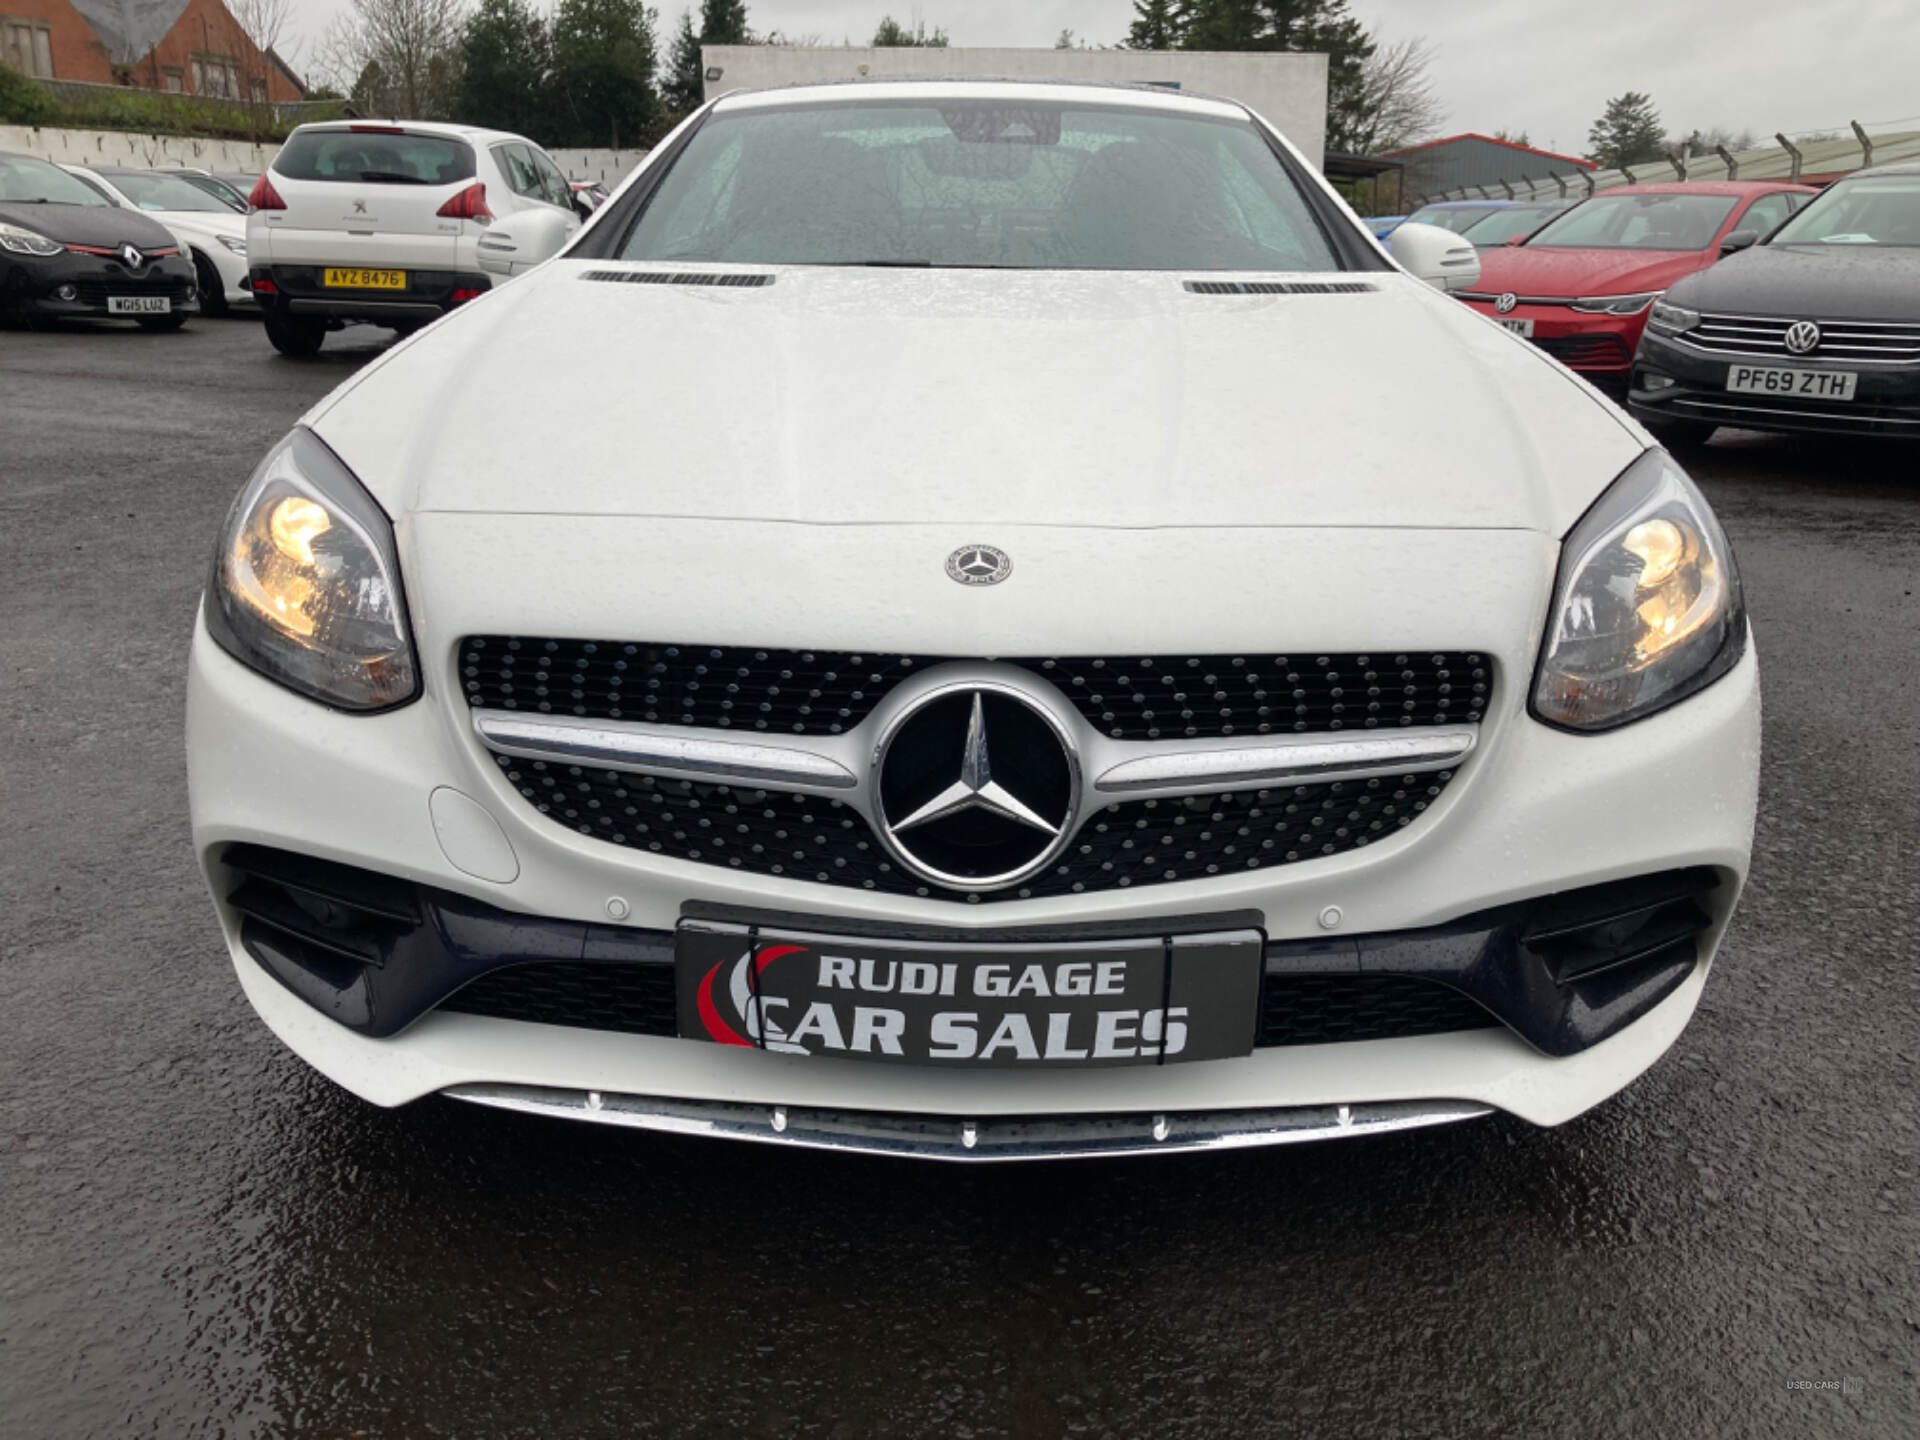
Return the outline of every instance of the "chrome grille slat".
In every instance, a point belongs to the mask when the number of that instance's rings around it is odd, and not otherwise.
[[[1899,364],[1920,363],[1920,326],[1897,322],[1814,321],[1821,329],[1821,344],[1808,355],[1797,355],[1786,347],[1787,330],[1798,321],[1786,318],[1707,314],[1695,328],[1676,338],[1686,346],[1709,353],[1803,360],[1857,360]]]

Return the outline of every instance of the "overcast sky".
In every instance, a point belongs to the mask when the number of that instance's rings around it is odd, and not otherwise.
[[[1841,128],[1848,122],[1920,121],[1915,59],[1920,53],[1920,0],[1349,0],[1351,11],[1390,40],[1423,35],[1436,46],[1432,72],[1447,116],[1443,131],[1526,131],[1535,145],[1578,154],[1607,99],[1629,88],[1651,93],[1670,132],[1719,126],[1763,134]],[[882,14],[943,27],[955,45],[1048,46],[1065,26],[1092,44],[1117,44],[1133,16],[1133,0],[748,0],[752,28],[864,44]],[[308,62],[313,41],[347,0],[295,0],[298,63]],[[658,0],[663,38],[677,23],[685,0]]]

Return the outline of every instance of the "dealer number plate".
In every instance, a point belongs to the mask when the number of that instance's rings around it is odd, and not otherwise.
[[[1534,321],[1529,318],[1505,318],[1496,316],[1496,322],[1504,329],[1521,337],[1531,339],[1534,333]]]
[[[165,296],[108,296],[107,307],[109,315],[133,315],[166,314],[171,313],[171,299]]]
[[[329,267],[323,270],[323,285],[330,288],[346,288],[402,290],[406,288],[407,276],[404,270]]]
[[[1746,366],[1730,366],[1726,389],[1731,392],[1799,398],[1849,401],[1855,398],[1858,373]]]
[[[678,1026],[681,1036],[783,1053],[962,1068],[1063,1068],[1146,1065],[1244,1056],[1252,1051],[1265,939],[1255,928],[1159,938],[992,944],[964,944],[852,938],[689,920],[676,933]]]

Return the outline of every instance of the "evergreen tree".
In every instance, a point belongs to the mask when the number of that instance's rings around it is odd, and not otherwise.
[[[671,47],[667,72],[661,87],[663,98],[668,109],[673,115],[684,115],[701,105],[703,98],[703,72],[700,37],[695,33],[690,12],[683,11],[681,23]]]
[[[747,6],[744,0],[703,0],[700,41],[704,45],[743,45],[753,43],[747,23]]]
[[[461,31],[459,99],[456,112],[467,122],[543,138],[551,128],[552,107],[546,82],[551,65],[551,43],[544,19],[524,0],[482,0]]]
[[[1662,123],[1649,96],[1643,93],[1630,91],[1609,101],[1603,115],[1594,123],[1589,136],[1589,158],[1603,168],[1614,168],[1663,159],[1665,155]]]
[[[553,75],[561,106],[560,143],[617,148],[640,146],[654,133],[661,117],[654,82],[656,65],[655,12],[637,0],[560,0],[552,25]]]
[[[1124,48],[1143,50],[1169,50],[1181,47],[1188,29],[1187,4],[1182,0],[1135,0],[1136,16],[1123,43]]]
[[[1177,48],[1193,50],[1242,50],[1324,53],[1329,57],[1327,135],[1329,149],[1349,149],[1371,129],[1366,68],[1377,47],[1363,25],[1347,10],[1347,0],[1136,0],[1136,18],[1125,42],[1129,48]]]

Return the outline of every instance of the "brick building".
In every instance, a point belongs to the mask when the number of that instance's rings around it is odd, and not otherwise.
[[[305,90],[294,72],[272,51],[261,53],[220,0],[0,0],[0,61],[36,78],[118,85],[226,99],[281,103],[302,99]]]

